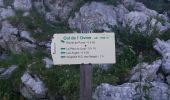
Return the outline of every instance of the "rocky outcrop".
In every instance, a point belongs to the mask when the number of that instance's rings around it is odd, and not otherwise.
[[[73,10],[76,5],[77,1],[75,0],[44,0],[45,5],[50,9],[51,14],[55,15],[57,17],[61,18],[62,20],[66,20],[69,16],[71,11]]]
[[[170,40],[166,41],[162,41],[159,39],[158,38],[155,44],[154,43],[154,47],[163,57],[163,59],[154,61],[152,64],[145,63],[141,63],[137,65],[133,68],[131,72],[131,76],[129,82],[132,82],[130,83],[123,83],[125,84],[115,86],[107,84],[104,83],[97,87],[94,94],[94,99],[97,100],[139,100],[137,99],[145,100],[149,100],[147,99],[154,100],[169,100],[170,98],[169,96],[170,92],[168,83],[169,84],[170,84],[169,61],[170,44]],[[159,70],[162,68],[163,70],[163,72]]]
[[[31,33],[27,31],[23,31],[20,33],[20,37],[24,39],[33,43],[35,43],[35,39],[31,37]]]
[[[132,69],[131,74],[130,82],[141,82],[139,81],[148,82],[148,81],[151,82],[157,80],[157,76],[158,78],[157,73],[158,71],[161,66],[162,62],[161,60],[158,60],[154,62],[150,65],[147,63],[143,63],[139,64]]]
[[[19,31],[19,30],[11,25],[8,21],[4,21],[3,23],[2,21],[2,28],[0,32],[0,45],[3,49],[12,51],[13,52],[18,53],[22,51],[23,50],[32,50],[37,46],[33,43],[31,42],[33,41],[32,38],[29,37],[29,34],[26,35],[25,31],[24,33],[23,31],[21,35]],[[25,39],[22,39],[23,38]]]
[[[20,92],[23,96],[29,100],[43,100],[47,99],[47,90],[48,90],[45,86],[43,82],[35,75],[32,75],[32,76],[28,73],[26,72],[21,78],[22,83],[20,87]]]
[[[4,1],[2,0],[0,0],[0,6],[4,6]]]
[[[53,59],[50,59],[46,57],[43,59],[44,64],[45,62],[45,67],[47,68],[51,68],[54,64],[52,60]]]
[[[163,56],[162,63],[162,70],[165,72],[163,73],[170,74],[170,40],[166,41],[165,41],[158,39],[157,40],[155,44],[154,43],[154,48]]]
[[[0,8],[0,20],[3,20],[9,17],[11,17],[15,16],[15,14],[14,10],[10,7],[6,8]]]
[[[170,86],[170,75],[166,77],[166,81]]]
[[[7,79],[11,76],[14,71],[17,71],[15,70],[19,67],[17,65],[13,65],[7,68],[0,68],[0,80],[3,79]]]
[[[17,10],[26,11],[30,11],[28,10],[32,9],[32,1],[30,0],[14,0],[14,4],[13,4],[15,9]]]
[[[148,100],[148,97],[151,100],[169,100],[169,94],[170,92],[167,84],[158,82],[154,82],[146,83],[134,82],[136,83],[126,83],[121,85],[115,86],[114,86],[107,84],[102,84],[96,88],[94,95],[94,99],[97,100]]]
[[[96,2],[92,2],[91,4],[87,3],[83,6],[81,7],[79,12],[77,13],[75,13],[75,17],[74,18],[70,18],[69,20],[69,24],[71,28],[78,28],[78,29],[91,31],[96,30],[101,30],[110,31],[111,29],[110,25],[111,26],[114,27],[116,24],[117,26],[116,13],[113,9],[113,6],[109,6],[105,4]]]
[[[35,0],[37,1],[32,1],[32,3],[35,9],[40,13],[44,15],[46,20],[51,22],[55,22],[59,20],[60,21],[65,21],[69,18],[70,14],[72,11],[77,5],[76,5],[78,1],[76,0],[70,0],[72,1],[68,0]]]
[[[69,19],[69,24],[71,28],[75,28],[80,29],[82,30],[82,27],[87,29],[83,29],[84,30],[89,30],[91,31],[96,30],[100,30],[109,31],[115,27],[115,26],[119,25],[118,27],[130,28],[130,32],[132,33],[137,30],[138,31],[142,32],[145,35],[150,35],[153,31],[157,30],[159,32],[163,32],[170,28],[169,25],[168,21],[168,17],[166,15],[160,14],[154,10],[148,9],[144,4],[137,2],[136,2],[133,0],[122,0],[122,4],[117,5],[119,6],[114,7],[111,5],[107,5],[103,3],[99,2],[95,2],[87,3],[83,6],[80,8],[79,12],[76,12],[74,17],[72,18],[71,16]]]

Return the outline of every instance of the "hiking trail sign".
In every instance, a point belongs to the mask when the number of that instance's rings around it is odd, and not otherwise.
[[[73,33],[66,33],[64,34],[54,34],[51,45],[51,52],[54,64],[57,65],[77,64],[112,64],[116,62],[115,55],[115,34],[113,33],[91,33],[87,34]]]

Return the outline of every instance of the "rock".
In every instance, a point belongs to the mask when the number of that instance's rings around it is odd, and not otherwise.
[[[148,9],[144,4],[139,2],[135,2],[135,0],[122,0],[122,3],[115,7],[112,6],[114,5],[107,5],[103,3],[99,2],[93,2],[84,4],[80,9],[79,12],[76,12],[74,18],[70,17],[68,22],[70,27],[82,30],[91,31],[97,30],[104,31],[110,31],[115,27],[113,26],[117,26],[125,28],[130,28],[130,33],[132,33],[135,31],[139,31],[145,35],[145,36],[150,35],[156,30],[161,33],[165,31],[170,28],[169,21],[168,23],[169,18],[165,15],[164,14],[160,14],[154,10]]]
[[[170,74],[170,40],[166,41],[161,40],[157,38],[156,41],[155,45],[154,43],[154,48],[163,56],[162,65],[162,70],[165,72],[163,73]]]
[[[4,1],[2,0],[0,0],[0,6],[4,6]]]
[[[26,72],[21,78],[22,84],[20,88],[20,92],[23,96],[29,100],[38,100],[42,99],[40,100],[44,99],[43,100],[47,98],[47,93],[48,89],[47,89],[42,81],[35,75],[31,76],[30,74]]]
[[[1,70],[0,73],[0,79],[8,79],[11,75],[18,67],[17,65],[13,65],[7,68],[8,69],[2,68],[0,70]]]
[[[123,5],[128,8],[128,7],[132,6],[132,8],[135,4],[136,3],[135,0],[121,0]]]
[[[26,31],[22,31],[20,35],[20,37],[24,38],[25,39],[34,43],[35,41],[30,35],[32,34]]]
[[[140,11],[142,12],[136,11],[131,11],[130,13],[126,14],[125,14],[123,22],[123,27],[130,27],[131,33],[134,31],[138,30],[144,34],[142,35],[152,35],[150,34],[154,31],[155,27],[157,31],[158,30],[159,32],[163,32],[167,30],[169,28],[168,25],[168,23],[167,25],[163,25],[159,20],[155,19],[157,17],[155,13],[156,13],[158,12],[153,13],[155,12],[150,11],[152,12],[142,11],[144,12]],[[166,21],[164,22],[167,23]],[[148,13],[150,14],[147,14]]]
[[[155,81],[157,77],[157,72],[159,69],[161,65],[162,61],[161,60],[157,60],[155,61],[151,64],[150,65],[147,63],[143,63],[139,64],[135,67],[132,69],[131,74],[130,82],[140,82],[141,81],[146,82],[150,81],[149,82]]]
[[[54,15],[49,12],[47,12],[45,18],[46,20],[52,22],[56,22],[56,19]]]
[[[14,0],[14,7],[16,10],[29,11],[31,8],[32,10],[32,4],[31,0]]]
[[[170,75],[166,77],[166,81],[170,86]]]
[[[23,51],[24,50],[28,50],[33,51],[36,46],[35,44],[28,42],[30,41],[25,41],[24,39],[20,38],[20,34],[17,28],[13,27],[8,21],[3,21],[2,23],[2,27],[0,33],[0,45],[2,49],[3,47],[3,49],[12,51],[14,53],[19,53]],[[21,35],[28,39],[28,38],[30,39],[32,38],[29,38],[29,35],[26,35],[24,32],[24,34],[22,33]]]
[[[45,14],[46,12],[45,5],[44,4],[44,0],[40,0],[36,1],[38,0],[34,1],[36,0],[32,1],[33,3],[34,8],[40,13]],[[47,0],[45,0],[45,1],[46,1]]]
[[[151,100],[169,100],[168,92],[169,94],[170,92],[168,88],[168,85],[164,83],[157,82],[145,83],[136,82],[134,83],[126,83],[122,85],[114,86],[107,84],[102,84],[96,88],[94,95],[94,99],[97,100],[148,100],[149,97],[150,99]]]
[[[50,41],[47,41],[39,42],[40,47],[41,46],[45,46],[48,51],[51,52],[51,39]]]
[[[87,3],[83,6],[81,7],[79,12],[77,13],[75,13],[75,17],[74,18],[70,18],[69,20],[69,24],[71,28],[77,28],[81,30],[86,30],[90,31],[97,30],[101,30],[110,31],[111,29],[110,25],[111,26],[113,27],[117,25],[116,14],[116,13],[113,9],[113,7],[99,2],[94,2],[90,3]]]
[[[155,10],[148,9],[143,3],[137,2],[136,3],[134,7],[134,11],[141,12],[142,12],[147,15],[151,17],[155,17],[159,15],[158,14]]]
[[[31,14],[28,12],[24,12],[23,15],[25,17],[29,16]]]
[[[115,7],[115,13],[116,11],[118,21],[121,23],[124,19],[125,14],[128,14],[129,12],[128,8],[127,10],[123,5],[117,5],[119,6]]]
[[[1,19],[6,19],[6,18],[15,16],[15,13],[11,7],[7,7],[9,8],[4,9],[6,8],[0,8],[0,15]]]
[[[51,41],[47,41],[47,43],[45,43],[45,45],[48,51],[51,51]]]
[[[136,30],[135,29],[133,29],[137,27],[137,25],[141,27],[138,27],[138,31],[139,30],[141,31],[139,32],[152,33],[153,30],[156,26],[156,29],[160,32],[166,31],[169,27],[168,28],[167,24],[165,25],[166,22],[167,23],[169,19],[166,15],[162,14],[160,14],[154,10],[148,9],[143,3],[137,2],[136,2],[133,8],[133,11],[126,15],[125,16],[125,24],[123,25],[128,24],[130,24],[130,28],[131,26],[132,30]],[[148,26],[151,24],[151,27]],[[153,23],[154,20],[154,25]],[[143,23],[142,21],[143,19]],[[129,23],[128,22],[129,20]],[[145,32],[146,31],[148,32]]]
[[[150,17],[144,13],[142,12],[133,11],[125,15],[124,21],[123,22],[123,26],[126,27],[130,27],[131,30],[136,30],[137,29],[141,31],[142,32],[144,32],[147,28],[146,24],[147,22]]]
[[[50,59],[46,57],[43,59],[43,61],[46,65],[46,68],[50,68],[54,65],[52,59]]]
[[[155,81],[162,82],[164,83],[165,81],[165,77],[162,73],[158,73],[157,77]]]
[[[48,7],[53,15],[57,16],[63,20],[65,20],[69,17],[70,13],[74,8],[76,6],[77,2],[76,0],[44,0],[45,5]]]

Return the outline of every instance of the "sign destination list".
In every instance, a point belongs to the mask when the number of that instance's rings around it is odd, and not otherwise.
[[[95,33],[83,34],[71,33],[69,34],[54,34],[53,39],[51,45],[51,52],[54,64],[56,65],[71,64],[90,64],[88,63],[95,64],[104,64],[102,63],[108,64],[115,63],[115,34],[113,33]]]

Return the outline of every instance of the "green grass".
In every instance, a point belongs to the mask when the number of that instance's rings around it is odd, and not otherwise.
[[[17,12],[16,16],[8,18],[8,19],[13,25],[18,27],[19,28],[23,27],[24,28],[28,31],[30,31],[31,32],[33,37],[38,41],[42,41],[51,39],[52,35],[55,33],[72,33],[72,31],[65,22],[59,23],[61,22],[55,23],[50,23],[45,20],[43,15],[41,15],[37,12],[36,11],[32,11],[30,12],[30,16],[25,16],[25,18],[22,14],[24,13],[21,11],[17,11]]]
[[[43,57],[48,56],[49,56],[47,53],[42,51],[42,48],[36,50],[38,51],[33,55],[29,53],[16,54],[12,54],[10,59],[6,61],[0,61],[0,65],[3,66],[9,66],[13,64],[15,64],[19,65],[19,68],[16,73],[14,73],[10,79],[4,81],[0,81],[1,91],[0,96],[1,98],[5,96],[6,97],[10,100],[10,98],[17,98],[12,100],[17,100],[20,96],[17,90],[21,81],[20,78],[25,71],[26,65],[30,64],[34,62],[29,69],[30,73],[32,73],[38,75],[43,81],[48,88],[49,90],[49,94],[54,95],[57,97],[64,96],[68,99],[74,100],[78,100],[79,96],[79,90],[80,72],[79,65],[65,66],[54,66],[50,69],[46,69],[45,66],[42,61]],[[128,34],[123,33],[121,34],[116,34],[116,38],[118,38],[125,43],[126,47],[123,47],[123,52],[119,55],[116,56],[116,64],[115,64],[107,71],[103,70],[99,68],[94,68],[93,73],[93,91],[94,91],[96,87],[102,83],[107,83],[115,85],[120,84],[121,84],[128,81],[130,71],[138,63],[137,59],[140,52],[142,52],[143,53],[144,61],[149,62],[151,62],[160,57],[153,48],[152,45],[154,38],[148,37],[142,37],[142,36],[138,34],[129,36]],[[167,34],[161,35],[163,37],[160,39],[164,39],[165,36],[168,40],[168,36],[169,31],[166,31]],[[125,37],[120,37],[119,35],[123,35]]]
[[[148,8],[158,11],[159,13],[163,13],[165,11],[169,9],[169,3],[165,0],[137,0],[143,2]]]
[[[11,58],[8,60],[0,61],[0,66],[7,67],[14,64],[19,65],[19,69],[14,73],[13,73],[12,77],[7,80],[0,80],[0,99],[5,98],[8,100],[19,100],[20,96],[18,92],[19,86],[21,81],[20,79],[26,69],[28,64],[30,64],[34,62],[28,70],[31,73],[38,75],[43,81],[48,88],[51,95],[56,97],[65,96],[69,100],[79,100],[79,94],[80,70],[79,65],[55,66],[50,69],[46,69],[42,61],[43,57],[50,56],[46,52],[42,51],[42,48],[39,48],[35,54],[31,54],[27,52],[24,52],[20,54],[10,54]],[[158,36],[160,39],[167,40],[170,38],[170,30],[168,30],[162,34],[158,34],[156,30],[153,35],[147,36],[143,36],[142,33],[134,32],[134,34],[130,34],[128,28],[126,29],[115,29],[116,36],[119,40],[125,44],[125,47],[123,47],[123,53],[116,56],[116,64],[112,65],[112,67],[107,71],[103,70],[99,68],[94,68],[93,73],[93,93],[95,88],[102,83],[107,83],[115,85],[124,83],[128,81],[130,71],[138,63],[137,58],[138,60],[138,54],[142,52],[144,58],[143,62],[151,62],[155,60],[160,58],[160,56],[153,48],[153,43]],[[30,11],[30,16],[24,17],[22,16],[22,12],[18,11],[16,16],[8,18],[11,23],[19,28],[22,26],[32,33],[32,36],[38,40],[36,41],[42,41],[50,39],[54,33],[59,33],[72,32],[72,31],[65,22],[59,23],[49,23],[45,20],[43,16],[34,11]],[[81,5],[89,0],[82,0],[77,4]],[[114,4],[116,0],[108,0],[108,2],[112,2]],[[72,11],[79,10],[80,6],[79,6]]]
[[[24,98],[20,95],[19,90],[19,89],[21,81],[21,77],[26,70],[28,64],[30,64],[34,61],[40,60],[43,56],[44,58],[44,54],[41,52],[35,54],[31,54],[27,52],[23,52],[25,53],[17,54],[11,54],[10,52],[9,56],[10,54],[10,59],[6,60],[1,60],[0,62],[0,66],[3,67],[8,67],[12,65],[18,65],[19,67],[11,76],[9,79],[5,80],[0,80],[0,100],[2,100],[3,97],[3,100],[20,100],[20,98]]]

